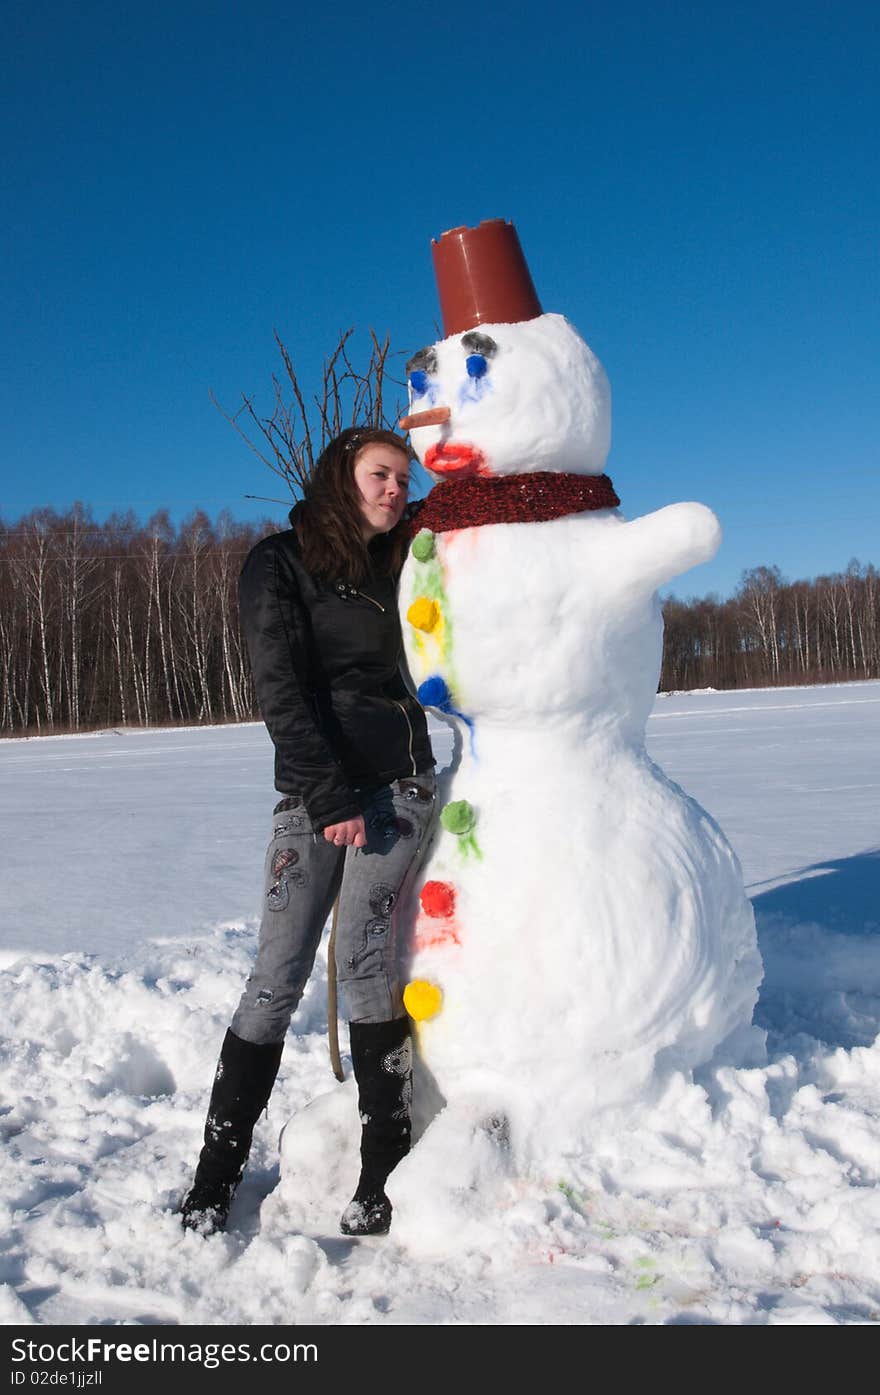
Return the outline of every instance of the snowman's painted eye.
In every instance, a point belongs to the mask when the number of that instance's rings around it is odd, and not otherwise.
[[[409,375],[409,383],[413,393],[413,396],[417,398],[422,396],[428,391],[429,381],[428,375],[425,371],[419,370],[414,370]]]
[[[466,359],[465,364],[468,375],[474,379],[479,379],[483,377],[488,370],[488,360],[481,354],[471,354]]]

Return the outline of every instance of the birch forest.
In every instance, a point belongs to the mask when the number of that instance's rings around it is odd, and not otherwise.
[[[214,522],[199,512],[175,528],[165,512],[140,525],[131,515],[96,523],[81,505],[61,514],[43,508],[0,528],[0,730],[5,734],[35,734],[132,725],[197,724],[248,720],[258,716],[238,614],[236,582],[249,547],[276,525],[245,525],[224,515]],[[773,566],[748,571],[732,599],[666,600],[662,689],[727,688],[837,681],[880,677],[880,576],[875,568],[852,562],[845,572],[789,584]]]
[[[0,731],[16,733],[72,731],[109,726],[207,723],[244,720],[255,714],[254,695],[238,620],[237,580],[245,554],[258,538],[272,529],[236,524],[224,516],[215,525],[198,512],[176,529],[162,512],[142,527],[130,515],[98,524],[78,505],[64,514],[38,509],[11,526],[0,525]]]
[[[238,722],[259,716],[238,616],[237,581],[246,553],[275,523],[241,524],[225,513],[213,522],[201,511],[175,526],[166,510],[141,523],[131,513],[96,522],[88,509],[79,503],[63,513],[40,507],[14,522],[0,522],[0,734],[27,735],[127,726]],[[844,572],[789,584],[773,565],[747,571],[732,599],[666,600],[661,690],[803,684],[880,677],[880,579],[874,566],[852,561]],[[290,500],[300,494],[320,449],[345,426],[357,423],[393,427],[402,409],[403,381],[393,375],[389,341],[371,332],[359,364],[350,355],[352,329],[345,331],[325,361],[317,393],[304,392],[284,342],[274,334],[283,370],[272,378],[271,411],[262,414],[249,394],[232,413],[216,404],[248,449],[283,483]]]
[[[663,691],[709,687],[722,689],[835,682],[880,677],[880,576],[875,567],[852,560],[845,571],[787,583],[777,567],[762,566],[744,572],[734,597],[723,602],[715,596],[684,602],[671,598],[664,602],[664,652],[660,686]]]

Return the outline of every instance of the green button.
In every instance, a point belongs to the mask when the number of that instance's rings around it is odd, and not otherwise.
[[[423,529],[418,532],[411,545],[411,551],[416,560],[424,563],[433,557],[435,550],[435,538],[433,532],[428,529]]]
[[[453,801],[446,805],[441,812],[440,819],[442,827],[447,831],[456,835],[463,835],[469,833],[473,828],[476,822],[476,815],[472,805],[467,800]]]

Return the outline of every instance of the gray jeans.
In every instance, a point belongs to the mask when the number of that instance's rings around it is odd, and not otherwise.
[[[384,1022],[404,1015],[399,965],[409,946],[411,925],[399,925],[399,913],[408,887],[434,830],[436,793],[433,772],[395,781],[364,797],[366,847],[337,847],[313,830],[303,802],[292,797],[281,801],[274,812],[272,838],[266,854],[264,902],[257,957],[230,1026],[238,1037],[257,1045],[281,1042],[310,975],[324,925],[339,894],[336,940],[337,981],[342,1011],[349,1021]]]

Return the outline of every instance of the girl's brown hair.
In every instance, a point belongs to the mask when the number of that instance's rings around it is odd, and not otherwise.
[[[362,533],[363,520],[354,478],[354,467],[358,455],[364,447],[374,443],[384,443],[400,451],[408,460],[413,458],[413,451],[405,440],[392,431],[375,427],[356,427],[345,430],[327,444],[315,464],[304,489],[303,501],[294,511],[293,523],[301,549],[304,564],[309,572],[326,580],[343,579],[355,585],[361,584],[372,570],[397,577],[402,567],[409,538],[406,516],[390,531],[365,542]]]

